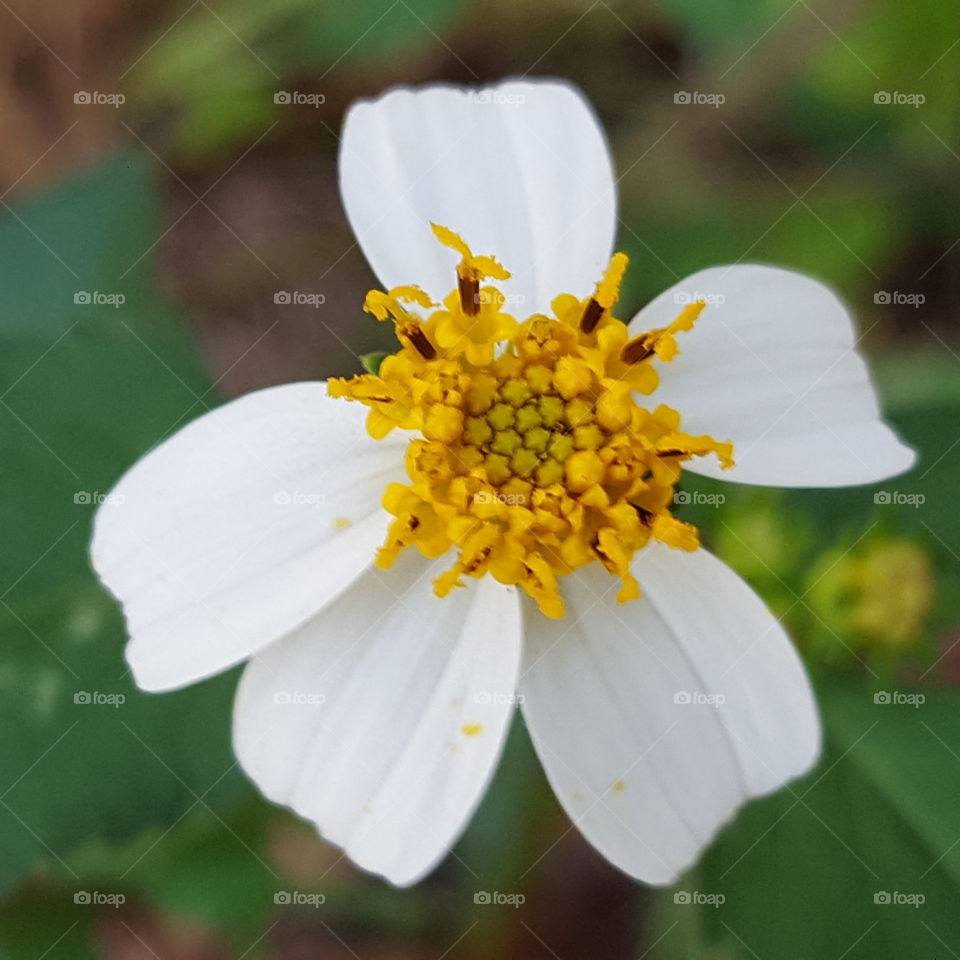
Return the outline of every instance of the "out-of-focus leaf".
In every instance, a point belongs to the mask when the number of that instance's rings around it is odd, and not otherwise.
[[[828,748],[816,772],[771,797],[751,804],[710,850],[690,884],[702,894],[719,894],[725,899],[717,906],[702,906],[700,919],[712,940],[725,942],[738,957],[797,958],[847,957],[851,960],[895,960],[907,956],[939,956],[960,937],[960,919],[954,907],[960,894],[960,810],[954,800],[960,788],[960,698],[954,692],[889,690],[875,694],[863,688],[824,690],[821,701],[828,731]],[[913,699],[920,692],[925,699],[918,707]]]
[[[354,0],[346,5],[332,0],[230,0],[216,9],[200,6],[148,51],[136,68],[135,82],[140,94],[149,102],[171,102],[179,114],[179,141],[182,149],[197,156],[287,117],[291,110],[311,108],[297,105],[293,96],[296,92],[326,97],[330,71],[382,58],[387,52],[393,61],[422,46],[436,42],[456,12],[456,0],[409,0],[389,6],[378,0]],[[277,102],[274,95],[290,93],[290,100]],[[286,78],[305,77],[301,84]]]
[[[784,12],[783,5],[771,0],[728,0],[708,5],[700,4],[693,0],[664,0],[663,5],[678,23],[685,34],[700,48],[711,49],[728,45],[747,47],[771,27]]]
[[[167,697],[149,696],[134,689],[123,660],[124,631],[118,611],[90,570],[87,549],[94,509],[122,472],[178,425],[213,402],[190,337],[154,288],[151,249],[160,234],[148,167],[137,157],[124,155],[21,206],[0,221],[0,283],[8,294],[8,309],[0,319],[0,446],[5,457],[0,483],[5,523],[4,549],[0,553],[0,822],[0,888],[39,864],[64,859],[78,842],[91,838],[124,839],[149,826],[169,827],[192,807],[219,809],[245,790],[229,748],[229,719],[233,680],[228,676]]]
[[[95,891],[68,892],[60,889],[52,890],[31,886],[6,899],[0,907],[0,955],[6,960],[78,960],[93,960],[91,925],[98,908],[89,903],[82,902],[84,893],[92,895]]]
[[[665,204],[653,195],[632,194],[631,206],[622,213],[625,227],[620,236],[620,245],[632,256],[621,303],[628,312],[689,275],[713,265],[743,261],[769,263],[805,272],[841,290],[873,293],[865,288],[873,281],[862,265],[882,261],[891,249],[892,213],[879,189],[871,190],[868,184],[841,191],[821,187],[800,203],[758,164],[757,177],[770,180],[772,191],[766,190],[759,196],[734,195],[720,177],[712,189],[684,201]]]

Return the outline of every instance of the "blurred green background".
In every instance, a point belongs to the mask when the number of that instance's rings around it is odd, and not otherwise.
[[[938,1],[752,0],[575,3],[571,0],[230,0],[136,5],[114,0],[0,3],[0,207],[0,513],[4,534],[0,562],[0,958],[525,958],[819,959],[960,957],[960,509],[960,346],[953,305],[960,294],[960,7]],[[492,791],[455,854],[424,884],[403,892],[356,872],[295,819],[264,804],[236,767],[228,738],[235,673],[162,698],[138,693],[124,668],[122,622],[87,567],[86,550],[94,508],[127,465],[179,426],[227,398],[267,384],[359,371],[357,355],[388,345],[386,332],[359,311],[371,278],[341,211],[334,175],[339,129],[347,104],[396,83],[475,82],[525,75],[562,75],[583,86],[607,126],[621,180],[621,245],[633,260],[620,311],[628,314],[676,279],[710,264],[758,259],[806,270],[834,285],[853,308],[890,418],[922,456],[912,473],[874,489],[783,493],[689,481],[687,517],[788,623],[817,682],[828,736],[824,759],[814,774],[745,809],[692,873],[671,890],[651,891],[622,877],[582,842],[550,796],[519,720]],[[321,307],[274,303],[280,290],[324,294]],[[520,906],[475,904],[478,890],[523,896]],[[279,91],[309,94],[315,105],[274,103]]]

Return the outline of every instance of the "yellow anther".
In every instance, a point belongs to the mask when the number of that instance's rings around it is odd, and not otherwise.
[[[579,326],[581,331],[586,334],[591,334],[596,329],[604,315],[618,299],[620,287],[628,262],[628,257],[623,252],[618,252],[613,257],[602,280],[597,284],[593,296],[587,301],[580,318]]]
[[[629,260],[626,254],[618,251],[612,258],[603,278],[597,286],[593,298],[605,309],[610,309],[618,299],[621,285]]]
[[[637,364],[656,354],[661,361],[671,361],[679,350],[675,338],[676,333],[690,330],[706,306],[706,301],[698,301],[686,306],[672,323],[664,328],[650,331],[630,340],[621,348],[619,357],[622,362],[628,364]]]

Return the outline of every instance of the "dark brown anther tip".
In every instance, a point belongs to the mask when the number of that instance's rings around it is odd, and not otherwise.
[[[583,312],[580,322],[580,329],[583,333],[590,334],[595,330],[603,314],[604,309],[598,301],[592,297],[588,302]]]
[[[458,275],[458,289],[462,308],[465,314],[469,316],[476,316],[480,311],[480,287],[478,279],[468,276]]]
[[[429,340],[421,327],[412,325],[404,329],[403,333],[418,352],[425,360],[432,360],[436,358],[437,354],[436,349]]]
[[[647,343],[645,335],[627,342],[622,348],[619,355],[621,361],[627,364],[635,364],[641,362],[655,353],[654,348]]]
[[[631,504],[638,514],[640,520],[645,526],[650,526],[656,515],[651,511],[644,508],[636,504]]]

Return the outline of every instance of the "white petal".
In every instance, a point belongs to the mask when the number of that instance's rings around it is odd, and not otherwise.
[[[795,487],[838,486],[873,482],[901,473],[914,464],[914,455],[881,420],[878,402],[865,365],[857,351],[853,321],[842,303],[828,287],[799,273],[761,265],[718,266],[698,272],[660,295],[639,313],[630,324],[632,334],[667,325],[693,298],[704,298],[709,303],[692,331],[678,335],[679,355],[669,363],[658,364],[662,382],[650,401],[669,404],[681,413],[683,430],[696,435],[706,433],[734,443],[735,468],[723,472],[713,457],[691,460],[684,467],[704,475],[745,483]]]
[[[242,766],[270,800],[287,805],[314,822],[325,838],[342,847],[353,862],[400,885],[411,884],[430,871],[454,843],[478,803],[497,763],[512,715],[520,652],[520,612],[515,592],[486,577],[441,599],[432,594],[432,579],[449,565],[450,557],[428,563],[408,550],[391,571],[372,570],[306,626],[252,660],[243,674],[235,706],[234,747]]]
[[[748,797],[764,794],[810,769],[819,752],[820,732],[815,703],[803,668],[783,629],[744,582],[704,549],[689,553],[655,544],[642,551],[633,567],[645,596],[622,606],[615,602],[617,586],[597,564],[563,579],[569,619],[557,625],[532,612],[525,620],[525,663],[520,682],[524,715],[552,786],[574,823],[603,855],[629,875],[650,883],[667,884],[696,859],[700,851]]]
[[[446,86],[394,90],[376,100],[356,103],[346,117],[340,159],[341,192],[349,220],[372,268],[386,287],[416,283],[438,300],[455,288],[456,253],[439,245],[430,229],[431,220],[460,233],[476,254],[495,255],[514,276],[501,289],[523,301],[511,301],[512,311],[523,315],[547,310],[553,297],[562,291],[586,297],[602,274],[611,254],[616,222],[616,193],[610,157],[603,132],[583,95],[573,86],[553,81],[512,81],[480,90]]]
[[[139,686],[153,691],[179,687],[228,668],[298,626],[349,585],[368,566],[384,536],[389,518],[378,504],[387,483],[403,479],[404,436],[374,442],[364,430],[365,407],[328,397],[325,383],[300,383],[263,390],[233,401],[197,419],[145,456],[123,477],[97,513],[92,548],[93,563],[102,580],[123,604],[130,638],[126,656]]]

